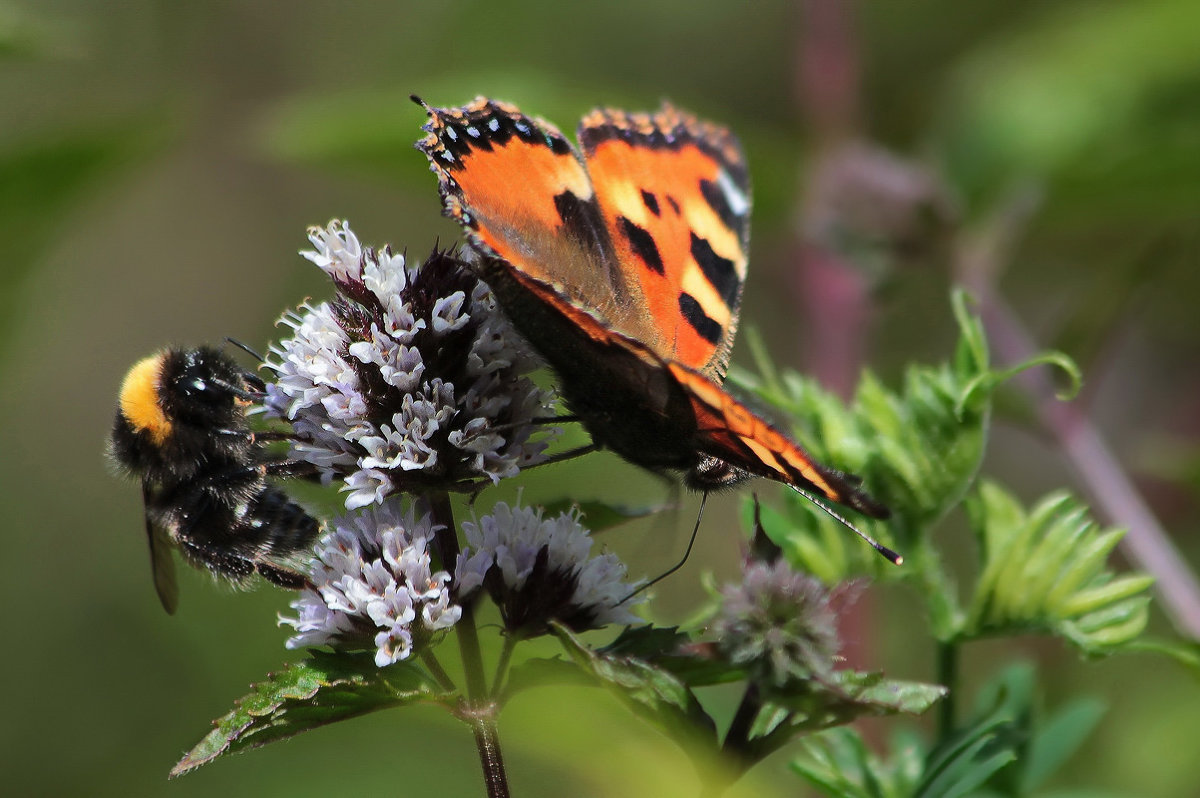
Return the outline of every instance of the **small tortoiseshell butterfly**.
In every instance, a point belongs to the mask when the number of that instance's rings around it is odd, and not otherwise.
[[[491,286],[510,319],[557,373],[566,404],[590,432],[594,442],[649,470],[683,470],[691,487],[707,491],[755,474],[884,519],[889,512],[860,489],[858,479],[815,462],[803,449],[722,388],[736,326],[748,256],[750,201],[748,172],[741,147],[731,132],[666,105],[653,115],[600,109],[585,116],[578,128],[579,151],[550,123],[524,115],[515,106],[481,97],[461,108],[434,108],[413,97],[428,112],[427,136],[417,143],[437,176],[446,214],[463,225],[483,279]]]

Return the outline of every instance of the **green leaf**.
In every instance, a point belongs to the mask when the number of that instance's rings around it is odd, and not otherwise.
[[[853,798],[907,798],[913,794],[922,766],[921,743],[911,734],[897,733],[889,747],[893,753],[888,761],[874,755],[855,730],[841,726],[804,739],[804,755],[792,761],[789,767],[826,795]]]
[[[746,676],[744,670],[725,661],[716,655],[711,643],[694,643],[690,636],[675,627],[655,627],[647,625],[627,629],[612,643],[598,650],[602,655],[609,656],[635,657],[650,663],[671,673],[690,687],[708,686],[743,680]]]
[[[262,746],[308,730],[382,709],[421,702],[452,703],[454,696],[440,691],[422,669],[408,661],[378,669],[369,655],[352,655],[315,652],[309,658],[270,675],[237,703],[233,710],[215,722],[215,728],[171,770],[170,777],[181,775],[224,755]]]
[[[834,672],[832,680],[824,681],[814,679],[796,682],[782,689],[774,689],[767,695],[750,737],[754,752],[760,757],[780,748],[798,736],[846,724],[858,718],[902,714],[921,714],[947,695],[947,689],[939,685],[885,679],[881,674],[846,670]]]
[[[1031,368],[1044,365],[1056,366],[1066,374],[1069,380],[1069,386],[1056,392],[1056,398],[1061,401],[1067,401],[1075,397],[1082,386],[1082,374],[1075,361],[1063,353],[1055,351],[1048,351],[1031,357],[1012,367],[979,375],[968,382],[961,393],[956,409],[959,414],[964,413],[969,405],[978,404],[987,400],[998,385]]]
[[[792,768],[829,795],[863,798],[952,798],[976,794],[981,787],[1016,758],[1016,738],[1005,734],[1012,717],[1009,707],[997,705],[990,708],[978,721],[946,738],[925,755],[921,742],[912,735],[897,735],[890,746],[891,756],[886,760],[870,752],[856,732],[846,728],[832,729],[805,740],[805,758],[793,761]]]
[[[977,702],[976,718],[961,729],[943,738],[926,759],[920,785],[912,794],[921,798],[946,798],[971,794],[987,782],[992,781],[1013,762],[1020,759],[1020,750],[1028,735],[1016,721],[1029,717],[1029,703],[1033,684],[1032,669],[1021,664],[1004,670],[983,688]]]
[[[794,716],[791,723],[798,728],[817,729],[841,724],[862,716],[877,716],[897,714],[922,714],[949,692],[944,686],[925,683],[885,679],[882,674],[845,670],[834,672],[832,682],[825,684],[813,679],[801,682],[782,690],[771,690],[769,701],[790,711]]]
[[[640,716],[671,733],[683,733],[709,741],[716,745],[716,727],[688,686],[680,679],[665,669],[635,657],[604,653],[588,648],[581,639],[564,626],[555,624],[552,629],[574,663],[595,682],[613,691],[618,698]]]
[[[1105,711],[1104,702],[1088,698],[1076,699],[1050,713],[1041,712],[1035,705],[1036,696],[1040,694],[1034,668],[1027,663],[1017,663],[1002,670],[981,689],[976,701],[975,718],[967,730],[952,738],[959,747],[963,744],[963,735],[976,736],[982,731],[988,732],[989,740],[985,746],[977,747],[978,763],[982,766],[985,757],[1007,752],[1010,764],[993,770],[987,780],[987,795],[1031,795],[1055,773],[1080,747]],[[975,777],[972,782],[979,787],[984,783]]]
[[[590,676],[573,661],[556,657],[536,657],[525,660],[512,666],[504,682],[504,698],[522,691],[539,687],[571,685],[585,686],[594,684]]]
[[[1008,749],[995,750],[989,746],[994,741],[989,729],[987,733],[971,739],[970,744],[956,746],[956,758],[944,763],[943,767],[927,772],[926,779],[913,794],[917,798],[955,798],[972,794],[996,774],[1018,758],[1016,752]]]
[[[1080,748],[1107,710],[1107,706],[1103,701],[1087,697],[1077,699],[1058,710],[1045,722],[1037,726],[1024,760],[1021,781],[1022,793],[1027,794],[1039,788]]]
[[[1127,644],[1143,632],[1148,618],[1148,598],[1144,595],[1154,581],[1141,573],[1118,576],[1105,568],[1105,559],[1124,533],[1100,529],[1088,516],[1086,508],[1061,491],[1046,496],[1026,514],[1014,497],[994,483],[984,482],[966,504],[970,525],[979,542],[981,569],[962,633],[963,639],[993,634],[1048,633],[1063,637],[1090,655],[1107,654]]]

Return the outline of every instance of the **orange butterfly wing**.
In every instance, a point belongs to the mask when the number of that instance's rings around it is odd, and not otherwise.
[[[808,490],[875,518],[887,518],[890,512],[861,489],[857,478],[818,463],[806,451],[704,375],[676,363],[669,363],[668,367],[675,379],[687,390],[695,416],[702,450],[749,473]]]
[[[548,289],[595,316],[603,325],[640,339],[650,331],[639,281],[622,269],[598,206],[590,177],[573,145],[550,123],[523,115],[516,107],[481,97],[461,108],[425,108],[431,117],[424,128],[429,134],[416,145],[426,154],[437,175],[446,213],[463,225],[472,244],[484,254],[501,259]]]
[[[582,120],[578,133],[589,175],[619,261],[638,266],[629,270],[639,281],[647,315],[656,322],[644,336],[635,336],[663,360],[679,362],[720,380],[724,377],[735,331],[748,258],[750,203],[748,172],[739,142],[724,128],[703,122],[666,104],[655,114],[631,114],[618,110],[595,110]]]
[[[744,156],[729,132],[665,106],[653,115],[607,110],[591,112],[579,125],[583,156],[549,123],[522,115],[516,107],[479,97],[460,109],[426,108],[430,118],[419,146],[437,175],[446,213],[463,225],[473,246],[488,259],[482,268],[517,325],[559,373],[567,400],[582,416],[594,438],[627,459],[648,467],[695,468],[705,454],[748,472],[808,490],[877,518],[888,512],[858,487],[858,479],[817,463],[805,451],[721,388],[736,325],[748,254],[749,188]]]

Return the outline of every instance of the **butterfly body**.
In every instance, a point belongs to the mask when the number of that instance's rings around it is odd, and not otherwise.
[[[527,116],[511,105],[481,98],[462,108],[427,108],[427,136],[418,143],[438,178],[446,214],[463,225],[480,271],[512,321],[557,374],[566,403],[599,444],[635,464],[657,471],[681,470],[692,487],[707,490],[759,474],[881,517],[888,512],[858,487],[857,479],[822,465],[721,387],[734,337],[747,262],[750,206],[748,173],[739,143],[728,131],[665,105],[653,115],[601,109],[586,116],[578,128],[579,150],[549,123]]]

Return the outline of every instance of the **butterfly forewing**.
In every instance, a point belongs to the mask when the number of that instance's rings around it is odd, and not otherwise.
[[[728,131],[665,105],[654,115],[599,109],[584,118],[578,131],[586,165],[618,259],[632,266],[646,304],[639,328],[621,331],[645,344],[661,359],[681,363],[722,380],[733,341],[747,262],[750,208],[748,174],[740,145]]]
[[[500,258],[597,317],[603,324],[617,328],[628,325],[644,305],[637,281],[621,269],[587,172],[574,147],[552,124],[525,115],[513,106],[480,97],[464,108],[425,108],[431,117],[424,128],[430,134],[418,143],[436,173],[447,214],[464,225],[473,244],[485,254]]]

